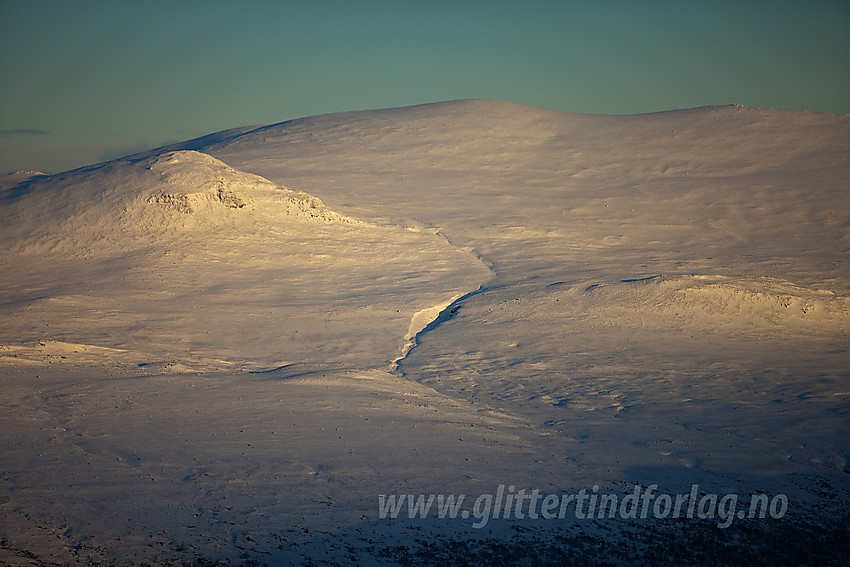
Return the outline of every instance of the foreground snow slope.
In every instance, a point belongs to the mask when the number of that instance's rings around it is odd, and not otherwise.
[[[634,528],[614,522],[565,524],[495,523],[478,532],[462,521],[396,523],[377,519],[378,493],[492,493],[499,484],[559,493],[594,486],[627,492],[635,482],[684,493],[696,482],[707,492],[788,494],[793,520],[775,527],[789,545],[809,529],[825,533],[847,508],[850,425],[850,299],[850,117],[725,106],[634,116],[585,116],[487,100],[468,100],[396,109],[335,114],[225,132],[57,176],[17,175],[0,182],[2,443],[0,561],[14,564],[206,561],[414,563],[442,548],[450,557],[465,538],[504,552],[546,548],[645,562],[656,545],[634,548]],[[561,545],[566,534],[631,544],[626,555],[612,547]],[[723,540],[743,550],[764,542],[745,529]],[[689,532],[686,523],[671,526],[676,538]]]

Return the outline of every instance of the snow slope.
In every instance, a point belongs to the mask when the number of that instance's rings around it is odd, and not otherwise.
[[[850,465],[850,445],[840,440],[846,432],[850,261],[850,130],[849,117],[733,106],[710,107],[638,116],[581,116],[489,100],[468,100],[410,108],[315,117],[266,127],[205,147],[205,151],[274,179],[310,188],[338,209],[367,218],[413,218],[440,229],[449,241],[474,252],[494,273],[484,290],[451,308],[458,312],[435,333],[425,334],[400,368],[405,374],[453,396],[485,403],[532,418],[534,424],[568,430],[593,415],[592,447],[555,451],[600,454],[630,453],[650,436],[684,447],[623,457],[619,467],[590,468],[589,476],[601,477],[647,466],[698,467],[706,472],[759,469],[774,474],[817,470],[838,479]],[[332,153],[340,167],[323,173],[316,161]],[[357,203],[350,203],[348,184],[360,186]],[[747,415],[728,409],[732,399]]]
[[[3,281],[6,321],[0,343],[12,345],[47,339],[131,350],[139,362],[173,362],[199,369],[233,368],[262,369],[309,362],[326,367],[369,367],[394,360],[404,343],[403,335],[414,312],[486,277],[477,260],[430,233],[366,223],[335,213],[311,195],[277,186],[258,176],[240,172],[205,154],[182,150],[144,159],[130,159],[35,181],[23,188],[3,192],[3,239],[8,245]]]
[[[224,132],[56,176],[20,174],[0,180],[2,432],[0,560],[11,564],[200,562],[423,564],[488,553],[555,563],[574,552],[578,561],[646,562],[659,549],[640,534],[691,541],[692,563],[723,564],[724,558],[701,556],[698,547],[719,539],[752,565],[801,554],[809,533],[822,533],[819,562],[839,558],[850,467],[850,353],[850,117],[730,106],[631,116],[581,116],[493,100],[466,100],[405,108],[334,114]],[[393,522],[376,518],[378,493],[489,493],[500,484],[554,492],[596,487],[625,491],[635,482],[683,492],[696,482],[707,492],[786,493],[792,502],[789,522],[692,532],[687,524],[495,522],[480,532],[458,520]],[[772,546],[754,560],[749,551],[770,541]],[[601,536],[630,550],[591,543]]]
[[[497,101],[471,100],[400,109],[315,117],[262,128],[202,148],[231,164],[318,195],[333,208],[371,217],[413,218],[439,227],[456,245],[471,246],[501,269],[528,277],[550,271],[563,272],[562,260],[586,273],[684,273],[751,274],[783,278],[804,286],[822,282],[835,292],[847,293],[848,265],[834,256],[848,251],[846,173],[849,117],[729,106],[633,116],[574,115]],[[548,255],[536,262],[528,257],[540,254],[543,241]],[[321,166],[333,155],[334,168]]]

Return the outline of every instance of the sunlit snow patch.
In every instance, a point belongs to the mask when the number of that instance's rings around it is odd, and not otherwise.
[[[586,312],[592,319],[614,325],[649,327],[684,327],[733,333],[778,335],[783,333],[842,334],[850,333],[850,298],[838,295],[830,291],[800,286],[779,278],[759,277],[734,277],[710,275],[684,275],[668,277],[662,276],[623,280],[619,282],[587,285],[580,294],[582,301],[587,301]]]

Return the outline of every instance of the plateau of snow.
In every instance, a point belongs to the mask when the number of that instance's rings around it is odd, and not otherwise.
[[[93,564],[460,564],[476,556],[507,564],[629,564],[685,558],[692,564],[769,563],[779,557],[841,562],[850,503],[850,116],[725,106],[626,116],[576,115],[493,100],[466,100],[403,108],[333,114],[224,132],[57,175],[19,173],[0,179],[0,403],[0,561],[12,565]],[[638,484],[681,494],[697,483],[705,493],[786,494],[788,516],[722,528],[688,519],[669,522],[500,519],[477,531],[465,519],[380,519],[378,494],[492,494],[499,484],[557,494],[595,487],[625,493]],[[665,537],[690,543],[683,555],[657,553]]]

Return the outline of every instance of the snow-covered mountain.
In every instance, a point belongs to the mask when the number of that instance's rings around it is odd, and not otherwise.
[[[318,198],[236,170],[209,155],[193,151],[170,151],[144,158],[131,158],[50,177],[41,177],[3,193],[2,236],[7,248],[3,285],[8,304],[2,344],[14,346],[48,340],[124,349],[129,362],[163,361],[199,369],[249,368],[262,370],[287,364],[368,367],[388,365],[399,353],[411,317],[426,301],[435,303],[458,287],[477,285],[484,269],[477,260],[431,232],[359,221],[330,210]]]
[[[848,495],[850,383],[850,116],[724,106],[627,116],[576,115],[493,100],[465,100],[404,108],[334,114],[224,132],[57,175],[19,173],[0,180],[0,377],[3,387],[0,559],[13,564],[204,561],[419,563],[476,552],[509,554],[537,542],[536,560],[649,560],[650,544],[631,544],[628,554],[584,544],[604,534],[612,541],[633,542],[645,528],[656,537],[684,537],[693,523],[533,522],[512,518],[478,531],[463,520],[378,520],[378,494],[484,494],[504,485],[551,493],[657,484],[660,490],[786,494],[790,518],[724,530],[739,553],[768,541],[786,541],[764,557],[793,557],[812,529],[827,535],[819,559],[835,558]],[[696,532],[702,545],[717,538],[715,522]]]

